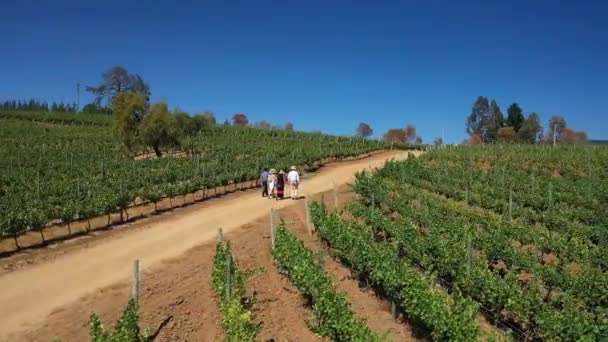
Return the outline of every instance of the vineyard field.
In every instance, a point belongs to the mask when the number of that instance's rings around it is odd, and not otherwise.
[[[400,304],[410,317],[420,317],[438,340],[469,340],[478,333],[472,311],[477,311],[516,339],[565,340],[599,340],[608,335],[608,288],[606,239],[608,218],[606,209],[608,149],[596,147],[549,147],[495,146],[434,149],[419,157],[397,162],[390,161],[373,173],[359,173],[354,188],[359,198],[348,205],[341,215],[327,213],[323,206],[314,206],[312,213],[320,235],[355,272],[368,279]],[[394,278],[420,282],[399,288]],[[424,308],[445,305],[441,313],[425,312]],[[411,303],[434,301],[422,309]],[[432,292],[435,286],[443,288],[443,292]]]
[[[68,222],[121,212],[134,203],[156,203],[162,199],[193,193],[197,191],[257,179],[261,167],[286,168],[293,164],[305,169],[322,160],[354,156],[389,147],[386,143],[353,138],[279,130],[216,126],[182,142],[182,147],[176,157],[158,158],[139,158],[128,151],[113,134],[108,116],[77,114],[60,114],[5,113],[0,116],[2,127],[0,134],[0,237],[5,238],[16,237],[28,231],[39,231],[44,242],[44,229],[52,222]]]

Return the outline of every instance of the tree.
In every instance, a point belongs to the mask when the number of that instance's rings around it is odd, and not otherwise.
[[[567,144],[571,144],[586,143],[587,141],[587,136],[586,132],[582,131],[575,131],[572,129],[567,127],[566,126],[561,133],[560,138],[560,142],[566,143]]]
[[[480,135],[476,134],[472,134],[470,138],[467,143],[471,145],[475,145],[480,144],[482,143],[482,139]]]
[[[433,142],[433,143],[435,146],[439,146],[443,145],[443,139],[440,137],[436,137]]]
[[[551,140],[555,137],[556,140],[559,140],[561,135],[563,131],[567,126],[566,120],[561,116],[552,116],[549,121],[549,136]]]
[[[523,124],[525,119],[523,113],[523,111],[520,106],[516,103],[512,103],[508,108],[508,115],[506,125],[509,126],[513,127],[515,132],[518,133],[520,129]]]
[[[230,126],[230,122],[226,119],[223,123],[223,126],[228,127],[226,126]]]
[[[416,136],[415,140],[415,144],[420,145],[424,142],[423,141],[422,137],[418,136]]]
[[[273,128],[272,127],[271,123],[265,120],[262,120],[262,121],[255,124],[255,127],[265,129]]]
[[[479,96],[473,105],[471,112],[467,119],[467,133],[472,136],[476,135],[481,138],[483,142],[490,142],[495,140],[497,128],[496,118],[493,115],[488,98],[483,96]]]
[[[211,129],[212,127],[216,125],[216,119],[213,113],[211,112],[204,112],[204,113],[197,115],[196,114],[193,118],[194,124],[196,128],[196,132],[198,132]]]
[[[289,122],[286,124],[284,129],[288,131],[292,131],[294,130],[294,126],[293,123]]]
[[[139,130],[142,142],[146,145],[152,147],[157,157],[161,157],[162,153],[161,148],[175,146],[179,145],[176,117],[169,112],[167,104],[164,102],[159,102],[152,107],[147,115],[146,114],[140,125]]]
[[[389,129],[385,134],[382,139],[388,142],[407,143],[408,139],[406,132],[404,129],[396,128],[398,129]]]
[[[138,127],[144,116],[148,107],[147,102],[143,95],[130,92],[123,92],[113,98],[111,107],[113,114],[113,127],[118,133],[127,147],[131,149],[138,141]]]
[[[243,127],[248,125],[249,121],[246,115],[241,113],[237,113],[232,117],[233,125]]]
[[[408,142],[412,143],[415,141],[416,135],[416,130],[415,126],[411,125],[406,125],[404,131],[406,135],[406,138]]]
[[[186,113],[180,110],[181,109],[176,109],[173,114],[175,121],[175,127],[177,131],[180,136],[185,136],[192,135],[198,132],[197,122],[191,117]]]
[[[370,126],[370,125],[364,122],[360,122],[358,126],[356,131],[356,135],[361,138],[367,139],[368,138],[373,134],[373,130]]]
[[[522,125],[520,129],[517,133],[518,137],[518,140],[524,143],[535,143],[540,140],[539,136],[542,131],[542,127],[540,123],[540,118],[537,113],[533,112],[527,118]]]
[[[490,106],[490,110],[496,124],[497,129],[505,126],[504,117],[504,116],[498,104],[495,100],[492,100]]]
[[[86,90],[94,95],[96,104],[100,105],[104,98],[110,102],[117,95],[123,92],[133,92],[144,96],[144,98],[149,102],[150,90],[149,85],[145,83],[140,75],[136,74],[131,74],[123,67],[119,66],[115,66],[102,73],[102,84],[98,86],[87,86]]]
[[[512,143],[516,141],[516,133],[513,127],[507,126],[509,127],[502,127],[498,129],[497,136],[497,140],[502,143]]]

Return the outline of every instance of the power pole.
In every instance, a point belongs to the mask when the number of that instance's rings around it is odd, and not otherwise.
[[[76,112],[79,112],[80,106],[80,82],[77,82],[76,88],[77,94],[76,108]]]
[[[445,145],[445,136],[444,138],[445,133],[445,129],[443,127],[442,129],[442,135],[441,140],[442,138],[441,142],[442,142],[441,144],[442,146]]]
[[[553,129],[554,127],[553,136],[553,147],[557,146],[556,145],[556,135],[557,133],[556,128],[556,124],[554,124]]]

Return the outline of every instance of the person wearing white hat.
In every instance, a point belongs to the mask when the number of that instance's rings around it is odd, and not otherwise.
[[[290,167],[290,171],[287,176],[287,180],[290,187],[290,195],[292,199],[292,200],[296,200],[298,197],[298,189],[300,181],[300,176],[295,166]]]
[[[270,172],[270,174],[268,178],[268,192],[269,198],[274,198],[275,194],[275,187],[277,178],[276,175],[276,171],[275,169],[271,169]]]

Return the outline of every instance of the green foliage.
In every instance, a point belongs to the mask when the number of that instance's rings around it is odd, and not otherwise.
[[[539,141],[539,136],[542,132],[542,128],[538,114],[533,112],[526,118],[518,132],[518,136],[520,141],[524,143],[535,143]]]
[[[358,174],[355,188],[362,201],[350,211],[354,216],[365,221],[375,234],[391,241],[404,259],[411,264],[434,273],[448,281],[450,287],[480,303],[495,319],[515,325],[522,332],[520,337],[548,340],[598,340],[608,334],[608,317],[605,309],[608,304],[608,279],[605,272],[608,256],[605,248],[607,215],[601,204],[605,198],[606,149],[538,148],[525,147],[473,148],[434,150],[421,157],[401,162],[389,162],[373,176]]]
[[[187,127],[177,127],[177,118],[169,112],[167,104],[161,101],[153,106],[143,119],[139,128],[139,134],[143,143],[148,146],[152,147],[157,156],[162,156],[161,148],[168,147],[174,147],[178,145],[179,129],[190,129]],[[184,123],[184,117],[180,113],[180,121]],[[191,118],[187,118],[185,122],[190,123]]]
[[[139,125],[144,118],[148,107],[147,101],[143,95],[131,92],[121,92],[113,98],[111,106],[113,114],[113,127],[114,129],[122,139],[127,148],[134,148],[139,141]]]
[[[434,339],[445,341],[471,341],[476,339],[478,331],[477,316],[477,306],[467,299],[461,297],[457,294],[452,296],[442,290],[435,288],[435,278],[430,274],[421,273],[414,267],[402,262],[392,244],[385,242],[376,242],[368,229],[346,221],[340,218],[338,214],[326,215],[324,206],[314,202],[311,208],[313,221],[321,237],[328,242],[336,255],[349,264],[352,270],[359,274],[361,278],[368,279],[370,284],[380,289],[403,309],[411,319],[420,322],[428,327]]]
[[[99,317],[93,313],[90,319],[90,336],[92,342],[141,342],[148,341],[147,337],[141,334],[139,326],[139,316],[137,310],[137,305],[134,300],[130,300],[127,305],[121,317],[116,324],[114,330],[110,331],[105,329]]]
[[[116,211],[127,201],[131,206],[137,198],[153,203],[172,194],[211,188],[225,184],[258,179],[262,167],[286,168],[296,165],[305,169],[324,159],[350,157],[389,147],[387,143],[361,139],[279,130],[262,130],[247,128],[213,126],[187,139],[188,155],[178,158],[171,158],[134,160],[131,152],[114,136],[115,132],[110,126],[109,117],[105,115],[63,114],[66,118],[76,120],[73,125],[60,125],[46,126],[31,122],[19,111],[20,118],[0,119],[0,237],[7,238],[20,235],[32,229],[38,215],[30,216],[30,210],[42,211],[47,220],[84,220]],[[46,114],[33,114],[37,120]]]
[[[519,132],[519,131],[523,124],[525,119],[523,112],[523,111],[520,106],[516,103],[512,103],[508,108],[507,113],[508,111],[507,122],[506,120],[506,125],[514,128],[515,132]]]
[[[221,241],[217,243],[212,274],[213,287],[220,301],[220,309],[222,316],[222,321],[227,341],[253,341],[259,329],[259,324],[254,321],[253,315],[249,308],[250,304],[250,299],[246,297],[245,282],[254,272],[244,272],[239,270],[232,254],[229,242]]]
[[[480,136],[484,142],[493,142],[496,138],[497,130],[502,119],[502,114],[497,104],[493,101],[496,106],[491,106],[489,99],[483,96],[479,96],[473,105],[471,112],[468,117],[466,126],[467,128],[467,133],[471,135],[471,136],[476,135]]]
[[[361,320],[355,317],[345,296],[337,293],[326,274],[322,266],[316,262],[316,258],[311,251],[304,246],[303,242],[287,230],[285,226],[281,225],[276,232],[275,247],[272,252],[280,272],[288,277],[299,290],[302,295],[312,299],[312,305],[319,324],[314,328],[319,335],[328,337],[335,341],[381,341],[380,337],[372,332]]]

